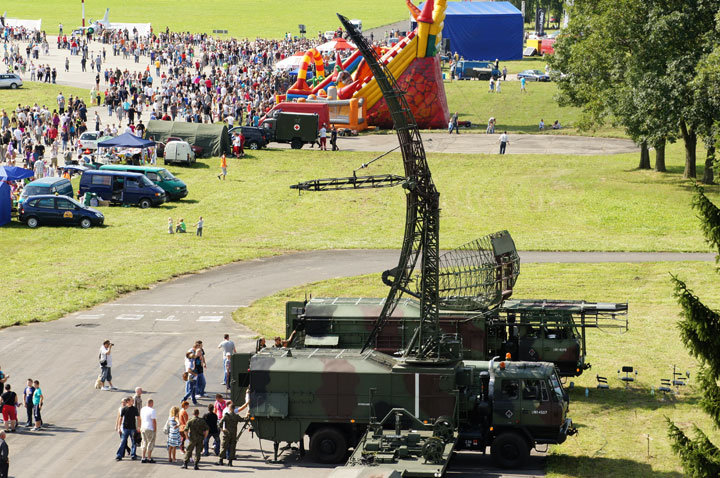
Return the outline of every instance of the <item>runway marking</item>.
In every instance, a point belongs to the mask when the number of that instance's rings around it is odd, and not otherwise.
[[[116,320],[140,320],[143,316],[144,318],[144,314],[121,314],[117,316],[116,315]]]
[[[172,322],[179,321],[179,320],[175,315],[171,315],[165,318],[158,318],[154,320],[156,321],[165,321]]]
[[[91,319],[99,319],[105,315],[106,314],[82,314],[84,315],[79,315],[75,318],[88,320]]]
[[[107,306],[130,307],[174,307],[181,308],[185,307],[194,308],[201,308],[205,307],[210,308],[245,308],[249,305],[219,305],[197,304],[152,304],[130,303],[111,303],[109,304],[104,304]]]
[[[210,316],[201,316],[196,320],[199,322],[217,322],[221,321],[223,317],[222,315],[218,316],[219,315],[214,315]]]

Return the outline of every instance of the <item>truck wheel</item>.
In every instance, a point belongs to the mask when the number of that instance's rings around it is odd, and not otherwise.
[[[140,200],[139,205],[141,209],[146,209],[150,207],[151,206],[151,202],[149,199],[145,198],[144,198]]]
[[[256,150],[260,149],[260,146],[258,142],[254,141],[251,141],[248,146],[250,150]]]
[[[91,227],[92,226],[92,222],[88,218],[84,218],[80,221],[80,225],[83,229],[87,229]]]
[[[343,461],[348,449],[347,441],[344,435],[336,428],[327,427],[318,430],[312,436],[310,440],[310,451],[314,459],[320,463],[329,464],[339,463]]]
[[[303,141],[298,138],[293,138],[291,142],[291,148],[294,149],[301,149],[303,146]]]
[[[29,217],[26,221],[27,226],[31,228],[37,228],[39,224],[39,222],[37,218],[35,217]]]
[[[525,463],[529,456],[529,450],[528,445],[524,439],[515,433],[510,432],[506,432],[495,438],[491,445],[491,454],[493,459],[497,465],[503,468],[521,468]]]

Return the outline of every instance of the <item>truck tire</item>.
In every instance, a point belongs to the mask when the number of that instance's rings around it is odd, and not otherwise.
[[[259,150],[260,148],[260,144],[256,141],[251,141],[250,143],[249,141],[248,148],[251,150]]]
[[[302,148],[304,143],[303,142],[302,140],[298,138],[294,138],[291,142],[291,148],[294,149],[300,149]]]
[[[494,461],[499,467],[506,468],[520,468],[524,466],[529,456],[529,448],[527,442],[516,433],[509,432],[505,432],[494,439],[491,445],[491,454]]]
[[[141,209],[146,209],[150,207],[151,206],[151,202],[149,199],[145,198],[144,198],[139,201],[139,205]]]
[[[346,438],[343,433],[336,428],[332,427],[326,427],[318,430],[311,436],[310,443],[310,453],[316,461],[325,464],[330,464],[341,463],[344,459],[347,453],[348,447]]]

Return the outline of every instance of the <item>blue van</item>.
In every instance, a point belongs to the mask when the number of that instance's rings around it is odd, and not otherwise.
[[[78,193],[78,198],[88,192],[95,193],[99,197],[114,204],[137,205],[144,209],[153,206],[158,206],[166,201],[166,195],[163,189],[157,186],[143,174],[126,172],[99,170],[88,170],[83,172],[80,182]]]
[[[28,183],[24,188],[18,200],[18,205],[22,204],[29,196],[40,195],[63,195],[73,198],[73,188],[71,182],[67,179],[59,177],[45,177]]]

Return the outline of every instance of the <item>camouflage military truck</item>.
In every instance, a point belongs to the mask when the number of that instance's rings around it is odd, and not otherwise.
[[[586,362],[586,349],[585,330],[591,327],[627,327],[626,315],[628,307],[626,303],[593,303],[581,301],[505,300],[498,308],[483,312],[474,311],[440,310],[440,326],[443,333],[456,334],[462,338],[463,357],[475,360],[487,360],[495,356],[505,357],[507,353],[518,360],[551,362],[556,365],[561,376],[578,376],[591,365]],[[306,302],[294,301],[286,303],[286,336],[290,337],[295,332],[293,345],[304,345],[308,347],[325,347],[362,349],[372,331],[386,299],[376,298],[313,298]],[[405,348],[418,324],[420,312],[418,301],[409,297],[400,300],[393,314],[386,322],[375,343],[375,350],[392,355]]]
[[[560,444],[574,431],[568,412],[568,399],[553,364],[541,362],[489,361],[457,361],[439,365],[411,365],[400,359],[372,350],[367,351],[312,348],[289,349],[273,348],[262,350],[256,354],[237,354],[232,357],[232,401],[242,401],[247,386],[250,390],[250,412],[254,430],[261,439],[273,441],[276,451],[280,442],[301,442],[307,434],[310,438],[310,451],[315,460],[325,463],[340,463],[364,433],[370,418],[371,402],[377,416],[383,416],[394,408],[407,409],[418,419],[431,423],[445,416],[457,430],[456,448],[484,451],[489,447],[496,462],[503,467],[521,467],[536,444]]]

